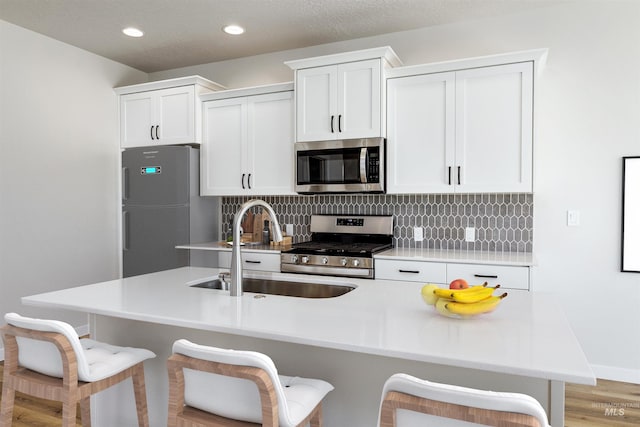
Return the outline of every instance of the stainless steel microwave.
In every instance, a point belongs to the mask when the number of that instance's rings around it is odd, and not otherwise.
[[[330,193],[385,193],[385,138],[368,138],[366,139],[338,140],[295,143],[296,163],[296,192],[303,194]]]

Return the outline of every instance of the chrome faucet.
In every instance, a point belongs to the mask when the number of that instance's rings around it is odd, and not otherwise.
[[[261,206],[266,210],[272,220],[273,238],[274,242],[279,242],[283,240],[282,233],[274,211],[271,206],[264,201],[259,199],[251,199],[244,203],[235,215],[233,223],[233,240],[231,266],[231,279],[230,296],[241,296],[243,293],[242,281],[243,275],[242,271],[241,246],[241,240],[240,225],[245,214],[250,208],[257,206]]]

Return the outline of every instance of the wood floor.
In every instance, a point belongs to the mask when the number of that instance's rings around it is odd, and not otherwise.
[[[566,388],[565,427],[635,427],[640,426],[640,385],[604,380],[598,380],[598,385],[594,387],[568,384]],[[30,398],[24,395],[16,394],[12,427],[52,427],[61,425],[61,405],[56,402]],[[0,382],[2,377],[3,366],[0,361]],[[77,426],[82,426],[78,417]]]

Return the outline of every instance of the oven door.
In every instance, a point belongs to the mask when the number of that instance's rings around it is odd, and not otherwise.
[[[343,140],[300,143],[296,143],[296,191],[303,194],[324,193],[367,192],[384,192],[384,141],[381,137],[373,139]]]

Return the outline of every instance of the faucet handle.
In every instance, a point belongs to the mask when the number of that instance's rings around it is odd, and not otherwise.
[[[226,284],[230,283],[230,280],[231,276],[230,272],[226,271],[227,272],[220,272],[218,276],[218,277],[220,280],[222,282]]]

